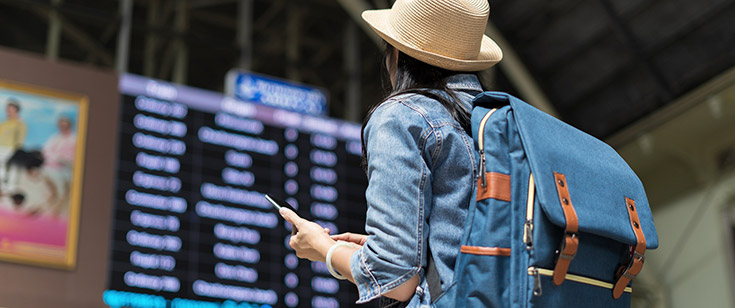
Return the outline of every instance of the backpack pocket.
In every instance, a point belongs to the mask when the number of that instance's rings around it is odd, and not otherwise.
[[[583,291],[600,296],[589,299],[588,303],[595,303],[595,307],[624,307],[629,306],[630,293],[631,289],[626,285],[617,301],[613,296],[613,291],[616,280],[616,272],[619,266],[628,260],[630,253],[629,245],[612,239],[581,231],[578,232],[578,247],[575,254],[562,278],[562,284],[556,284],[553,280],[557,264],[560,257],[559,246],[565,236],[564,228],[551,223],[543,211],[539,210],[534,220],[533,239],[534,237],[533,257],[527,269],[528,273],[528,297],[536,307],[549,307],[569,301],[568,295]]]
[[[539,195],[540,214],[535,217],[541,223],[535,223],[534,241],[539,237],[547,237],[543,240],[545,245],[535,247],[535,262],[531,267],[552,270],[552,284],[559,286],[566,281],[569,274],[605,281],[613,283],[612,298],[616,299],[622,296],[625,289],[642,268],[646,248],[653,245],[647,241],[643,231],[643,225],[653,224],[650,212],[639,215],[635,201],[621,194],[616,202],[611,198],[592,198],[588,191],[596,189],[588,187],[589,181],[574,180],[564,174],[553,172],[553,183],[549,175],[546,180],[537,179],[537,188],[540,192],[544,190],[543,185],[555,186],[556,194]]]
[[[553,270],[540,268],[529,268],[530,284],[538,284],[538,287],[532,286],[528,286],[531,288],[539,288],[543,290],[553,290],[553,292],[546,292],[539,296],[535,296],[531,298],[531,304],[536,307],[589,307],[593,302],[595,308],[609,308],[630,307],[631,287],[627,288],[618,300],[613,300],[610,296],[613,284],[611,283],[579,275],[567,274],[566,282],[560,287],[555,286],[553,280]]]
[[[511,225],[507,223],[511,213],[510,202],[497,197],[484,197],[479,188],[476,198],[470,208],[469,237],[464,240],[457,258],[455,277],[460,277],[453,286],[456,298],[465,300],[458,305],[472,307],[491,307],[497,303],[508,302],[511,282],[511,274],[508,270],[511,263]],[[493,186],[495,190],[505,190],[506,188],[498,189],[498,185],[504,185],[504,180],[500,180],[500,184],[498,179],[508,177],[497,174],[488,177],[487,187]],[[506,195],[495,191],[490,195]],[[478,188],[482,185],[478,179]],[[510,190],[509,182],[506,190]]]

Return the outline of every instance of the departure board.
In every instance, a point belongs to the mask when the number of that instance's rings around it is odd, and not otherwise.
[[[330,275],[324,263],[298,259],[288,245],[290,228],[264,198],[266,193],[289,202],[301,216],[330,229],[332,233],[351,232],[364,233],[366,177],[360,166],[361,148],[359,124],[332,119],[310,116],[241,101],[216,93],[125,74],[120,78],[121,104],[118,161],[108,290],[102,295],[106,304],[113,307],[352,307],[358,297],[356,288],[348,282],[337,280]]]

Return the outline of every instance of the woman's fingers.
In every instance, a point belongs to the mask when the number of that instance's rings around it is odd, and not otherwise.
[[[366,235],[350,233],[348,232],[349,233],[344,233],[331,236],[333,240],[339,240],[354,243],[360,245],[364,245],[367,239]]]
[[[351,233],[343,233],[341,234],[331,235],[331,237],[333,240],[337,240],[348,241],[349,236],[347,236]]]
[[[294,249],[298,257],[308,259],[314,261],[324,261],[327,252],[334,243],[330,238],[328,233],[330,230],[310,221],[303,219],[290,209],[282,208],[279,213],[285,220],[293,225],[293,230],[297,230],[297,233],[292,233],[289,242],[289,246]]]
[[[304,219],[300,217],[294,212],[289,209],[285,208],[280,208],[279,212],[284,219],[294,225],[298,230],[305,221]]]
[[[344,241],[353,242],[356,237],[356,234],[351,233],[347,232],[349,233],[344,233],[330,236],[335,240],[340,240]]]

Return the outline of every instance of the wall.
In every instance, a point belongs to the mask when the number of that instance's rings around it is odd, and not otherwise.
[[[638,287],[644,294],[638,294],[640,300],[635,307],[735,307],[733,255],[728,219],[735,204],[735,112],[735,78],[731,78],[728,84],[715,91],[710,91],[690,107],[661,125],[640,135],[637,140],[619,149],[620,153],[637,173],[646,187],[653,212],[660,243],[659,249],[647,252],[645,265],[639,280],[634,281],[634,298]]]
[[[84,94],[89,96],[89,111],[80,217],[80,225],[76,268],[72,270],[62,270],[0,262],[0,307],[15,308],[38,307],[105,307],[102,301],[102,294],[107,283],[108,257],[113,186],[117,140],[119,99],[117,93],[117,75],[112,72],[62,63],[50,63],[39,57],[24,54],[7,49],[0,49],[0,78],[49,88]]]
[[[725,231],[726,225],[723,214],[731,206],[730,202],[735,195],[735,175],[731,174],[714,185],[701,190],[677,201],[656,212],[655,218],[659,234],[661,234],[661,249],[650,253],[647,260],[650,270],[656,272],[659,279],[666,287],[666,299],[670,307],[734,307],[732,295],[733,285],[731,280],[732,270],[728,260],[731,256],[729,239]],[[686,227],[696,215],[701,215],[696,226],[690,228]],[[679,243],[684,236],[689,238],[685,241]]]

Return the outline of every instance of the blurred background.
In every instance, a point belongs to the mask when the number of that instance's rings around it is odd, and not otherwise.
[[[36,256],[5,250],[0,269],[0,307],[210,307],[205,304],[226,301],[243,307],[280,306],[350,307],[357,297],[353,286],[338,283],[318,265],[295,260],[283,245],[289,231],[259,200],[237,205],[234,199],[253,198],[249,193],[273,193],[296,205],[304,215],[339,231],[363,231],[365,179],[359,165],[359,125],[369,108],[386,95],[386,80],[382,67],[383,43],[359,17],[362,10],[391,7],[389,0],[0,0],[0,97],[4,107],[13,96],[75,107],[76,156],[67,178],[68,208],[48,217],[62,219],[66,237],[59,260],[53,261],[34,245]],[[481,73],[485,89],[508,92],[613,146],[636,171],[646,188],[660,239],[660,248],[646,253],[646,265],[634,284],[633,307],[735,307],[735,44],[735,0],[498,0],[490,2],[491,12],[486,33],[500,44],[505,57],[496,67]],[[0,227],[0,248],[13,247],[12,229]],[[36,117],[21,103],[20,114],[31,134]],[[3,212],[5,226],[25,221],[34,210],[19,218]],[[7,213],[24,208],[8,198]],[[310,108],[288,102],[310,101]]]

